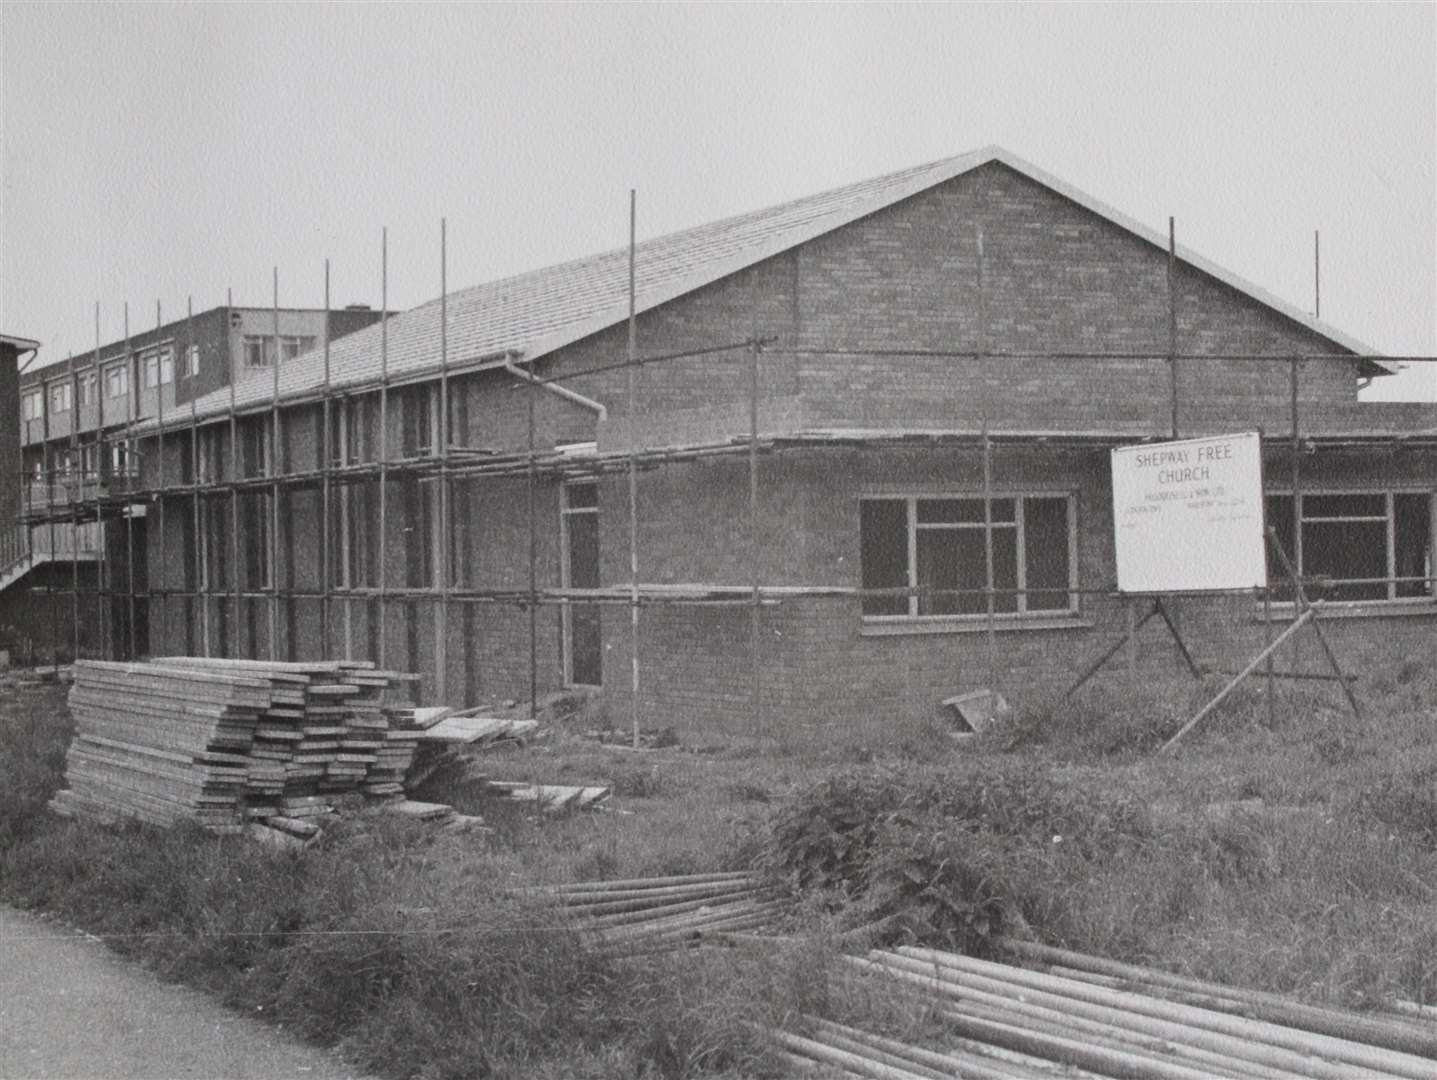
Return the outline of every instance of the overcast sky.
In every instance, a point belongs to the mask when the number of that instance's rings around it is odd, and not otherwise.
[[[29,4],[5,0],[0,14],[0,331],[43,340],[42,363],[95,347],[94,304],[98,301],[104,342],[121,336],[121,304],[128,300],[132,326],[152,326],[157,298],[167,320],[226,302],[267,307],[277,265],[282,306],[319,306],[324,258],[332,259],[333,302],[380,302],[380,228],[390,228],[389,306],[404,309],[439,294],[439,219],[449,218],[449,279],[452,289],[624,244],[629,188],[638,188],[639,235],[648,237],[996,142],[1161,232],[1175,215],[1179,242],[1301,307],[1313,309],[1313,230],[1321,230],[1321,317],[1386,354],[1437,354],[1437,4],[765,6],[554,5],[550,6]],[[1437,364],[1388,381],[1396,394],[1437,400]]]

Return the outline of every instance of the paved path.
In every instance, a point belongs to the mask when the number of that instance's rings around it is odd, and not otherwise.
[[[295,1041],[276,1029],[230,1011],[196,990],[161,983],[151,973],[112,954],[102,943],[52,923],[0,906],[0,1080],[339,1080],[356,1075],[331,1053]]]

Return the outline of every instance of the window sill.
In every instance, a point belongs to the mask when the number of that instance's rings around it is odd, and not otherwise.
[[[1319,612],[1319,617],[1324,620],[1358,618],[1437,618],[1437,602],[1420,599],[1407,601],[1373,601],[1325,602]],[[1273,622],[1291,622],[1296,616],[1295,606],[1290,603],[1273,603],[1272,608]],[[1254,622],[1265,621],[1261,608],[1254,611]]]
[[[880,620],[865,619],[861,624],[860,637],[904,636],[935,634],[963,634],[986,633],[989,625],[983,617],[957,619],[940,617]],[[1074,614],[1065,615],[997,618],[993,622],[994,632],[1076,630],[1093,628],[1093,623]]]

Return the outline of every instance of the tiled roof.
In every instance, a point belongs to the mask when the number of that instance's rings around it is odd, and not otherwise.
[[[1000,162],[1166,251],[1167,238],[998,147],[990,147],[642,242],[636,252],[636,308],[641,313],[990,162]],[[506,353],[528,362],[626,319],[628,308],[628,249],[623,248],[464,289],[448,295],[448,362],[452,370],[472,367]],[[440,301],[436,299],[388,319],[387,369],[390,379],[408,379],[439,368]],[[330,386],[335,389],[375,384],[381,376],[381,327],[379,323],[332,342],[330,349]],[[1177,256],[1346,349],[1369,356],[1375,351],[1180,246]],[[279,395],[282,401],[317,394],[324,384],[322,352],[316,351],[283,363],[280,370]],[[273,374],[268,370],[240,376],[234,391],[239,409],[264,405],[274,397]],[[198,400],[194,410],[202,417],[226,411],[231,401],[227,386]],[[189,420],[188,408],[174,422]]]

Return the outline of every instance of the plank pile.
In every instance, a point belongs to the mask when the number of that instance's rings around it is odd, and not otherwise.
[[[106,818],[130,816],[162,824],[188,818],[215,830],[238,831],[247,820],[276,818],[299,823],[329,813],[333,797],[343,794],[398,795],[416,744],[410,732],[391,732],[382,697],[411,677],[379,670],[364,662],[289,663],[168,656],[145,664],[78,661],[69,702],[77,729],[67,761],[68,789],[58,793],[52,805],[56,812]],[[303,825],[287,828],[292,835],[304,835]]]

